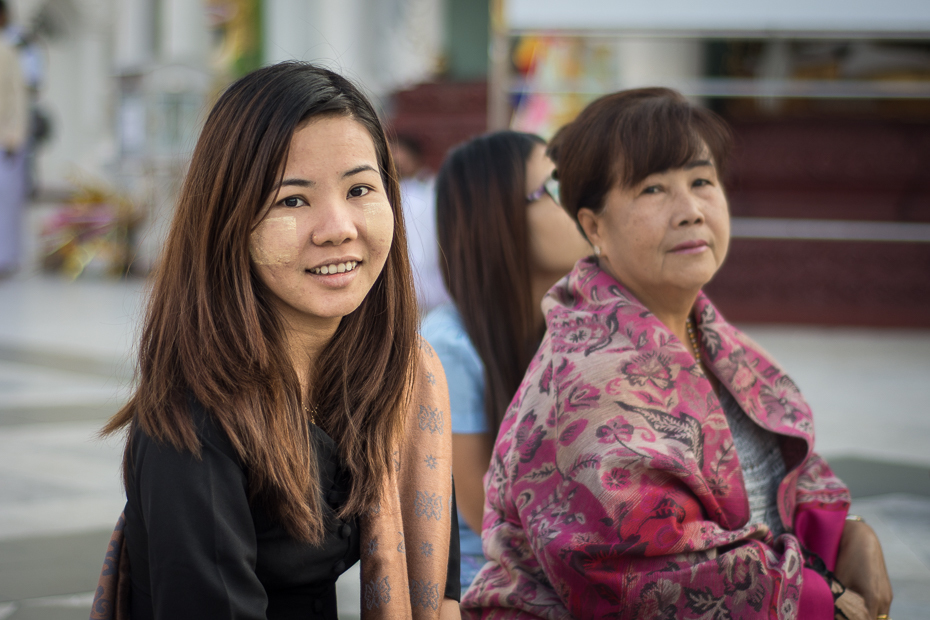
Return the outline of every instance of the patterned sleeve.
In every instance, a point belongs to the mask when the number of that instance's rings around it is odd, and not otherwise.
[[[467,434],[486,433],[488,428],[484,411],[484,367],[467,334],[450,309],[443,307],[432,312],[423,323],[422,334],[438,356],[447,378],[449,395],[452,432],[456,434]]]
[[[413,403],[415,415],[408,425],[408,435],[401,459],[402,490],[401,495],[404,524],[403,539],[399,546],[405,550],[409,576],[410,600],[414,615],[420,612],[436,612],[447,594],[460,596],[460,591],[450,590],[448,575],[450,543],[452,537],[453,517],[451,445],[448,396],[443,368],[435,353],[425,340],[421,340]]]

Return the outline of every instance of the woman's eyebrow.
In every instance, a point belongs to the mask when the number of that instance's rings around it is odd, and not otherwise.
[[[363,172],[369,171],[377,173],[378,171],[372,166],[367,164],[363,164],[354,168],[343,173],[342,178],[346,178]]]
[[[714,165],[711,160],[703,159],[698,160],[694,160],[686,164],[683,168],[685,170],[689,170],[697,167],[701,167],[706,166],[713,167]]]
[[[308,188],[315,186],[315,182],[310,180],[297,178],[292,178],[288,179],[285,179],[275,185],[271,190],[274,191],[285,186],[294,186]],[[378,172],[375,168],[367,164],[362,164],[343,173],[342,178],[346,178],[367,171]]]
[[[287,186],[294,186],[303,187],[307,188],[315,186],[315,182],[310,180],[295,178],[285,179],[281,181],[273,186],[272,191],[275,191],[282,187]]]

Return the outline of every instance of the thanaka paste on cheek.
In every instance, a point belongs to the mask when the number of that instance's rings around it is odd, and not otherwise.
[[[298,256],[297,225],[296,216],[284,216],[264,219],[252,233],[250,239],[250,254],[255,265],[278,265],[285,264],[295,261]]]
[[[384,247],[385,250],[389,249],[393,236],[393,230],[394,226],[393,217],[393,213],[389,201],[374,201],[363,204],[363,210],[368,238],[372,241],[371,248],[374,250],[379,247]]]

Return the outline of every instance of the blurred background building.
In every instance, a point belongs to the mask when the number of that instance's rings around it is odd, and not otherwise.
[[[422,146],[423,177],[436,170],[449,147],[473,135],[507,126],[549,136],[595,97],[622,88],[651,85],[673,86],[723,115],[734,129],[736,144],[727,179],[735,232],[727,262],[708,288],[718,306],[787,366],[817,413],[818,447],[853,490],[855,511],[865,515],[882,539],[895,591],[894,618],[925,618],[930,607],[930,421],[925,386],[930,367],[930,177],[924,169],[930,158],[930,2],[920,0],[782,0],[768,3],[739,1],[524,0],[10,0],[12,26],[5,34],[17,43],[33,97],[33,193],[24,218],[25,261],[17,276],[0,280],[0,620],[86,618],[107,538],[124,499],[119,479],[120,443],[94,439],[104,420],[120,408],[132,388],[132,353],[145,300],[145,280],[108,275],[146,274],[157,258],[177,192],[205,113],[224,86],[255,67],[292,58],[323,63],[355,80],[370,94],[395,133]],[[358,577],[339,599],[344,619],[357,618]]]
[[[223,87],[252,68],[292,58],[322,62],[361,83],[399,133],[420,141],[427,165],[435,170],[449,146],[486,129],[510,126],[548,136],[596,96],[622,88],[657,84],[675,87],[721,113],[734,127],[737,147],[728,179],[736,236],[728,263],[711,287],[721,306],[736,320],[930,327],[930,177],[922,167],[930,158],[930,5],[922,0],[854,1],[832,0],[749,3],[727,0],[696,4],[678,0],[646,4],[623,0],[591,0],[573,3],[544,0],[12,0],[14,21],[38,44],[42,58],[36,104],[50,123],[50,138],[38,149],[34,174],[41,197],[64,200],[78,188],[109,186],[141,208],[125,226],[134,270],[147,272],[156,258],[178,186],[206,110]]]

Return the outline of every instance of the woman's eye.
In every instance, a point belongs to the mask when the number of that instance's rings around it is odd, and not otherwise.
[[[356,198],[364,196],[370,192],[370,188],[363,186],[357,186],[350,189],[349,194],[350,197]]]
[[[646,186],[642,191],[642,194],[658,194],[661,190],[661,186],[658,185]]]
[[[692,186],[695,187],[701,187],[711,185],[711,181],[707,179],[697,179],[693,182]]]
[[[292,196],[284,199],[279,202],[282,206],[289,207],[297,207],[302,206],[307,204],[304,200],[296,196]]]

